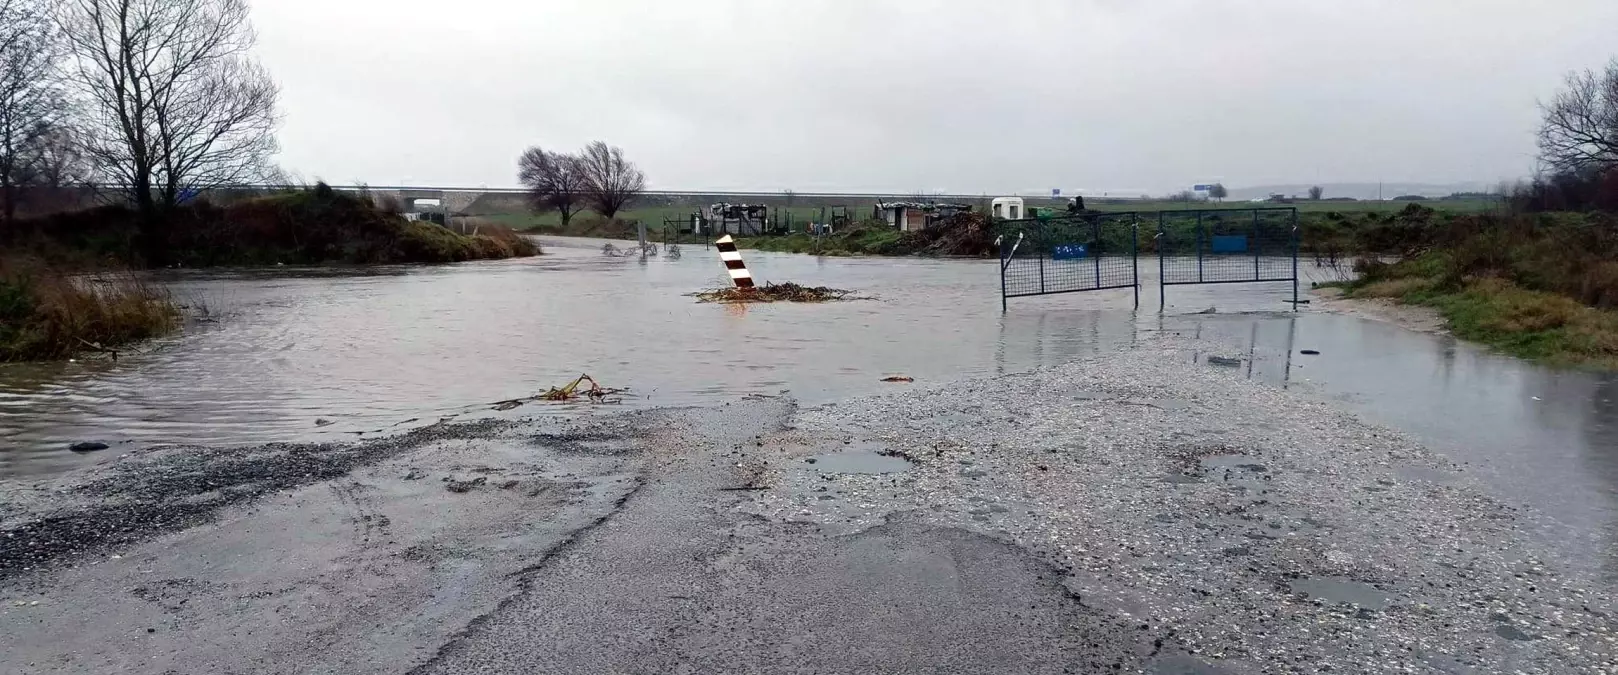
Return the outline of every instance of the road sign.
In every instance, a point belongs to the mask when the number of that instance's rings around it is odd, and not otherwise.
[[[1193,190],[1199,192],[1207,192],[1212,191],[1214,186],[1211,184],[1197,184],[1199,185],[1194,185]]]
[[[1059,198],[1061,195],[1061,189],[1057,188],[1053,188],[1051,191],[1051,196],[1054,198]]]
[[[1218,254],[1223,253],[1227,254],[1244,253],[1248,252],[1248,237],[1244,235],[1212,235],[1211,240],[1211,249],[1213,253]]]
[[[1087,244],[1066,244],[1053,246],[1052,260],[1066,260],[1081,259],[1087,256]]]

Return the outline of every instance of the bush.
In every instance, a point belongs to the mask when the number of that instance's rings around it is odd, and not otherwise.
[[[1582,171],[1564,172],[1539,176],[1530,181],[1518,184],[1509,191],[1507,201],[1513,210],[1520,213],[1534,213],[1564,211],[1618,211],[1618,168],[1603,169],[1591,168]]]
[[[225,206],[197,204],[176,208],[165,215],[162,233],[169,256],[179,265],[193,267],[232,265],[427,262],[453,262],[480,258],[537,255],[538,248],[507,228],[486,228],[487,244],[428,222],[408,220],[374,204],[370,197],[337,191],[322,184],[310,189],[253,198]],[[97,257],[112,257],[132,265],[142,264],[134,246],[138,215],[124,207],[105,207],[21,224],[34,249],[78,251]]]
[[[104,274],[80,279],[54,273],[37,261],[0,258],[0,362],[9,361],[64,358],[92,349],[110,350],[118,346],[164,334],[177,328],[180,314],[166,292],[128,273]]]
[[[473,239],[455,233],[440,225],[426,221],[413,221],[406,223],[397,243],[401,262],[457,262],[473,259],[476,255]]]

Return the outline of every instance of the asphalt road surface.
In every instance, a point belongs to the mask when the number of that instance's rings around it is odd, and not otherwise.
[[[1002,379],[897,386],[894,394],[801,410],[790,398],[750,398],[722,406],[587,416],[579,420],[442,424],[395,438],[350,445],[178,448],[128,455],[49,481],[8,481],[0,492],[0,672],[269,673],[892,673],[1599,672],[1616,667],[1611,585],[1580,574],[1522,531],[1530,513],[1498,503],[1454,465],[1401,435],[1191,357],[1218,348],[1164,337],[1097,359]]]

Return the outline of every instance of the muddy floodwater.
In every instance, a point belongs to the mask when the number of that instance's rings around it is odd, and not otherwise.
[[[818,305],[707,305],[685,294],[728,283],[714,251],[687,245],[679,258],[604,257],[600,241],[554,239],[543,258],[430,267],[184,271],[164,277],[181,302],[205,308],[207,315],[180,334],[111,362],[0,366],[0,477],[48,475],[156,444],[240,445],[278,441],[338,441],[394,433],[450,418],[588,413],[617,407],[531,403],[501,412],[493,403],[533,395],[587,372],[604,386],[630,389],[621,406],[697,406],[786,391],[807,406],[899,387],[926,386],[963,377],[1020,372],[1114,349],[1155,331],[1181,332],[1229,345],[1219,353],[1174,355],[1339,401],[1345,410],[1413,434],[1486,481],[1505,501],[1533,506],[1542,535],[1609,576],[1617,576],[1618,480],[1618,389],[1612,376],[1545,368],[1492,354],[1446,337],[1410,332],[1392,325],[1316,311],[1289,312],[1289,283],[1169,288],[1167,312],[1157,313],[1156,264],[1143,260],[1141,310],[1135,313],[1129,290],[1014,300],[1002,315],[994,260],[849,259],[743,252],[756,278],[853,289],[874,299]],[[81,455],[67,451],[69,443],[88,440],[109,443],[111,450]],[[881,382],[890,374],[914,377],[914,384]],[[1306,277],[1330,278],[1305,262]]]

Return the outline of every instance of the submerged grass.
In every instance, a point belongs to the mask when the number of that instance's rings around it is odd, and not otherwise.
[[[129,273],[106,273],[82,277],[61,275],[34,261],[13,258],[0,260],[0,362],[63,359],[88,351],[116,353],[118,347],[171,332],[179,326],[180,311],[165,291]]]

